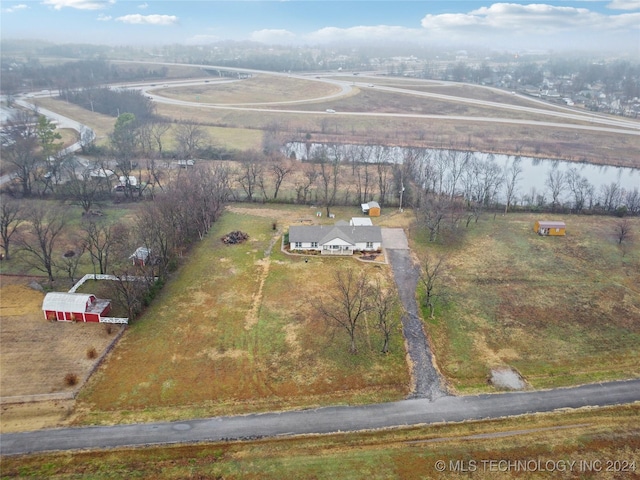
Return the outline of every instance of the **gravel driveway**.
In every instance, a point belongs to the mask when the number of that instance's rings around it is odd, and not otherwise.
[[[422,321],[418,314],[418,308],[415,296],[416,289],[419,278],[419,268],[412,260],[406,236],[403,230],[398,228],[382,228],[383,244],[387,253],[398,289],[400,298],[406,312],[402,319],[403,332],[407,345],[413,383],[410,398],[427,398],[433,401],[438,398],[447,395],[442,379],[434,365],[433,355],[427,338],[424,331]]]

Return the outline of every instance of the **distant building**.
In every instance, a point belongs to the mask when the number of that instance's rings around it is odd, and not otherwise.
[[[566,226],[564,222],[558,221],[536,221],[533,228],[536,233],[543,236],[562,236],[566,235]]]
[[[371,217],[376,217],[380,216],[381,212],[380,205],[375,201],[369,201],[371,202],[361,204],[362,212],[362,213]]]

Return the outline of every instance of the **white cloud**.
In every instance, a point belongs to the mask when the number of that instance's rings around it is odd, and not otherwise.
[[[177,16],[169,15],[151,15],[131,14],[116,18],[115,20],[118,21],[129,24],[148,25],[152,25],[165,26],[177,24],[179,20]]]
[[[141,9],[147,9],[149,6],[149,4],[145,2],[145,3],[138,5],[138,8]]]
[[[66,7],[78,9],[83,10],[96,10],[105,8],[115,3],[115,0],[44,0],[42,3],[45,5],[49,5],[54,7],[54,9],[59,10]]]
[[[20,4],[2,9],[3,14],[4,13],[13,13],[22,10],[28,9],[31,7],[29,7],[25,4]]]
[[[468,13],[427,15],[422,20],[422,26],[432,34],[450,34],[455,36],[482,35],[513,35],[519,37],[530,35],[574,33],[588,36],[596,32],[613,32],[619,29],[633,30],[640,25],[639,14],[605,15],[583,8],[542,4],[531,4],[527,5],[506,3],[497,3],[490,6],[479,8]]]
[[[282,29],[262,29],[264,30],[255,31],[251,33],[250,38],[252,40],[269,44],[289,44],[295,42],[297,38],[295,34],[289,31]]]
[[[110,21],[112,18],[112,16],[103,14],[100,14],[97,18],[98,21]]]
[[[612,0],[610,4],[608,4],[608,8],[612,9],[621,10],[640,10],[640,0]]]

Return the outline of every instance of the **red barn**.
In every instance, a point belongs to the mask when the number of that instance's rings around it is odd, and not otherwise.
[[[101,322],[102,317],[108,315],[111,309],[110,300],[97,299],[93,294],[51,292],[45,296],[42,307],[44,314],[46,320],[71,321],[94,322]]]

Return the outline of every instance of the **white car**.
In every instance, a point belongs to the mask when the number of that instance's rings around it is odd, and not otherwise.
[[[326,112],[329,113],[335,113],[337,112],[333,109],[327,109]]]

